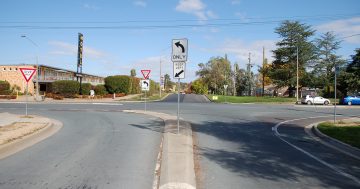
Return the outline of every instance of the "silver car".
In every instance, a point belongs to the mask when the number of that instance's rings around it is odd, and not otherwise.
[[[304,104],[312,105],[313,104],[322,104],[326,105],[330,104],[330,100],[322,97],[321,96],[317,96],[305,95],[307,96],[303,96],[301,100],[301,103]]]

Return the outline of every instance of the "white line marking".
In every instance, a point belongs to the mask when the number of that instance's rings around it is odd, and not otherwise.
[[[278,138],[292,147],[296,149],[315,160],[329,168],[333,170],[339,174],[348,178],[354,181],[359,185],[360,185],[360,180],[357,178],[349,174],[342,171],[335,166],[332,165],[322,160],[314,155],[299,147],[282,138],[282,136],[278,131],[278,127],[283,124],[285,123],[302,120],[306,119],[310,119],[326,117],[332,117],[330,116],[315,116],[317,117],[299,118],[300,119],[287,120],[279,123],[275,125],[272,129],[274,132],[274,133]]]

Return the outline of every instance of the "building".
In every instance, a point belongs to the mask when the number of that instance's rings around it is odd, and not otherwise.
[[[76,78],[77,73],[73,71],[55,67],[44,65],[39,65],[38,69],[39,73],[35,73],[35,74],[28,84],[29,86],[29,93],[34,94],[36,86],[37,77],[39,77],[39,90],[41,94],[47,91],[51,90],[51,83],[58,80],[72,80],[77,81],[77,76]],[[22,64],[17,65],[0,65],[0,80],[4,80],[10,83],[11,87],[16,86],[20,87],[21,92],[26,92],[26,82],[21,73],[19,68],[36,68],[36,65]],[[93,85],[104,84],[104,78],[99,76],[88,74],[82,73],[82,83],[89,83]]]

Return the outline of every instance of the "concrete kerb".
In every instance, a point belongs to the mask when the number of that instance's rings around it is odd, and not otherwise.
[[[63,125],[60,121],[52,119],[47,118],[48,121],[46,126],[42,129],[31,134],[24,136],[21,138],[16,140],[0,146],[0,160],[14,154],[31,146],[51,136],[57,132],[61,129]]]
[[[148,111],[136,110],[125,110],[123,112],[144,114],[154,116],[164,120],[165,126],[163,137],[162,149],[161,162],[158,186],[153,188],[168,189],[196,189],[196,181],[194,165],[193,146],[192,133],[191,126],[189,123],[182,120],[180,122],[180,132],[181,133],[177,134],[177,118],[178,117],[162,113]],[[157,178],[153,179],[156,183]]]
[[[306,126],[304,129],[307,134],[315,140],[326,146],[336,150],[342,153],[354,158],[358,160],[360,160],[360,151],[359,149],[352,146],[336,139],[329,136],[323,133],[316,127],[321,123],[325,121],[323,121],[321,122],[317,122]]]

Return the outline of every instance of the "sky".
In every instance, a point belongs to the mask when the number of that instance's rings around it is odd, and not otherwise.
[[[151,69],[150,78],[159,82],[161,61],[162,74],[173,75],[173,64],[171,60],[171,39],[188,38],[188,57],[184,82],[189,82],[195,79],[199,63],[207,63],[210,58],[227,55],[232,64],[237,63],[244,69],[248,61],[249,52],[251,55],[251,62],[255,65],[253,69],[254,73],[262,63],[262,48],[265,47],[266,57],[271,61],[273,55],[271,51],[276,48],[276,42],[280,40],[279,35],[273,32],[283,20],[296,20],[311,26],[317,31],[312,40],[331,30],[342,41],[341,46],[337,53],[345,59],[349,60],[355,49],[360,47],[360,0],[271,0],[166,0],[160,1],[150,0],[6,0],[0,0],[0,65],[15,64],[35,64],[37,55],[41,64],[52,66],[76,71],[78,34],[82,32],[84,39],[83,72],[100,76],[119,75],[129,75],[131,69],[136,69],[137,76],[142,77],[140,70]],[[28,38],[21,38],[24,34]]]

